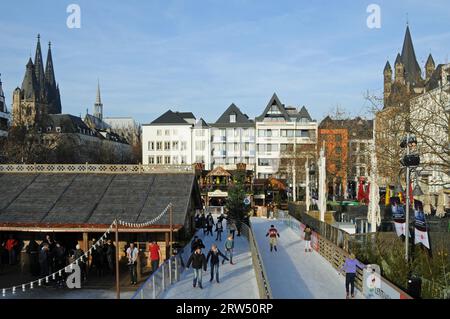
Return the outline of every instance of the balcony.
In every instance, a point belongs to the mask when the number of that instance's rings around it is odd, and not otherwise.
[[[227,141],[226,136],[213,136],[212,141],[214,143],[225,143]]]
[[[220,150],[216,151],[213,151],[213,157],[226,157],[227,153],[225,150]]]

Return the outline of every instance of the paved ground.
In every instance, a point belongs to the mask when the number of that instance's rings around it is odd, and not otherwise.
[[[162,299],[259,299],[258,289],[249,246],[247,239],[243,236],[239,237],[235,236],[235,245],[233,261],[236,265],[231,265],[227,262],[219,267],[220,275],[220,282],[219,284],[214,281],[210,284],[210,269],[208,263],[208,271],[203,273],[203,289],[198,288],[193,288],[193,272],[191,267],[182,274],[181,280],[170,288],[159,297]],[[216,243],[221,251],[224,252],[224,244],[226,235],[226,228],[221,242],[216,242],[214,237],[209,236],[204,238],[201,231],[199,235],[205,243],[206,248],[204,251],[208,252],[211,244]]]
[[[297,299],[345,299],[345,281],[343,276],[338,275],[337,271],[317,252],[305,253],[304,248],[304,241],[290,228],[280,221],[270,220],[263,218],[251,218],[252,226],[259,248],[267,274],[274,298]],[[278,252],[270,252],[269,247],[268,238],[265,236],[271,224],[274,224],[280,234],[278,241]],[[361,293],[357,292],[357,298],[361,296]]]

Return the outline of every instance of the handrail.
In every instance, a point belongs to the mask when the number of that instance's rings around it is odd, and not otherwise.
[[[259,293],[261,299],[273,299],[271,288],[268,279],[267,273],[264,266],[259,249],[254,237],[252,228],[242,222],[241,231],[244,235],[248,239],[251,251],[253,262]]]

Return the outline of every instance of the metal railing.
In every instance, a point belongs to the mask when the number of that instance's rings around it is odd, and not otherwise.
[[[131,299],[158,299],[164,291],[165,291],[172,285],[179,281],[183,272],[186,268],[185,266],[190,254],[190,243],[179,251],[179,253],[162,263],[157,270],[150,275],[150,276],[134,294]]]
[[[86,163],[84,164],[0,164],[0,173],[69,173],[114,174],[123,174],[162,173],[160,174],[169,173],[194,173],[194,167],[190,165],[143,165],[139,164],[135,165],[121,164],[94,164]]]
[[[248,240],[252,257],[252,262],[253,264],[260,297],[262,299],[272,299],[272,293],[265,268],[255,239],[251,227],[243,223],[242,222],[241,228],[241,232]]]
[[[340,270],[344,264],[345,260],[349,255],[349,253],[337,245],[326,238],[322,236],[322,233],[315,231],[315,223],[310,222],[306,224],[308,224],[313,230],[312,238],[314,242],[312,243],[312,247],[330,263],[335,269]],[[287,226],[291,228],[295,231],[300,235],[306,223],[302,223],[295,218],[290,215],[286,212],[281,212],[281,210],[278,214],[278,218],[282,220]],[[363,287],[363,272],[361,268],[357,268],[357,272],[355,282],[355,287],[361,291],[362,291]],[[325,227],[319,227],[323,225],[319,225],[318,229],[328,229]],[[332,226],[325,223],[319,222],[325,225]],[[340,231],[339,229],[335,228],[336,229]]]

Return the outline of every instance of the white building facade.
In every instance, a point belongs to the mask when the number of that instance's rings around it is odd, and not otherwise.
[[[410,117],[412,133],[416,135],[418,144],[417,150],[421,158],[420,171],[421,178],[426,180],[425,191],[432,193],[437,193],[444,188],[450,188],[450,183],[449,168],[450,158],[449,154],[450,150],[449,130],[450,112],[450,64],[441,64],[436,69],[432,77],[426,92],[412,99],[410,105]]]
[[[254,121],[250,120],[247,115],[242,113],[240,109],[233,103],[219,118],[215,123],[210,124],[211,132],[212,168],[221,167],[225,169],[235,169],[237,164],[246,164],[246,169],[250,170],[254,170],[255,166],[256,153],[255,146],[255,125]]]
[[[303,145],[307,145],[315,147],[317,143],[318,123],[312,120],[307,110],[304,106],[300,111],[295,108],[289,107],[287,108],[281,103],[276,94],[274,94],[262,114],[256,118],[256,172],[255,176],[258,178],[281,177],[279,173],[280,161],[283,156],[288,156]],[[300,156],[299,153],[294,156]]]
[[[209,128],[203,120],[196,121],[192,113],[173,112],[169,110],[151,123],[142,126],[142,163],[145,165],[191,165],[196,163],[196,160],[204,160],[205,169],[210,169],[210,157]]]

